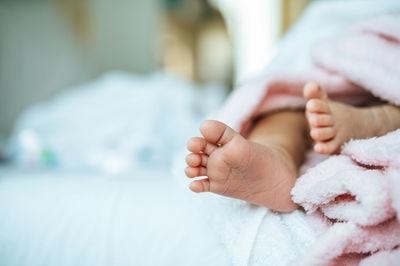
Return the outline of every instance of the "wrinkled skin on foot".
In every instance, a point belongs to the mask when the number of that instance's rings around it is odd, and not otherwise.
[[[193,181],[190,185],[190,189],[195,192],[212,192],[225,196],[239,199],[259,205],[265,206],[274,210],[284,212],[292,211],[298,207],[292,201],[290,195],[290,191],[294,185],[297,175],[296,168],[288,153],[278,146],[270,145],[262,145],[247,140],[239,134],[221,122],[215,121],[205,121],[201,126],[200,130],[203,137],[190,139],[188,143],[188,150],[192,152],[185,158],[188,166],[185,170],[186,175],[190,178],[201,176],[205,176],[208,178]]]
[[[304,97],[307,101],[306,106],[306,116],[310,130],[310,136],[315,142],[314,149],[317,153],[324,154],[335,154],[339,153],[342,145],[352,139],[363,139],[375,136],[378,132],[376,131],[378,119],[381,114],[376,108],[359,108],[333,101],[329,99],[326,93],[317,83],[312,81],[306,84],[303,91]]]

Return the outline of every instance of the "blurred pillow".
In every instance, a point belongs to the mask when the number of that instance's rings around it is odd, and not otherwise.
[[[218,107],[224,98],[224,89],[216,85],[200,86],[161,72],[146,76],[136,76],[124,73],[112,72],[94,81],[63,93],[45,103],[38,104],[28,109],[18,120],[8,146],[8,153],[14,163],[31,168],[52,166],[66,169],[103,171],[114,174],[130,171],[138,167],[164,168],[168,167],[175,152],[184,146],[187,139],[194,134],[204,116]]]

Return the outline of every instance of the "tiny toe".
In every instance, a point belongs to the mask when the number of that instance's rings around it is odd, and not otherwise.
[[[186,162],[188,166],[192,167],[196,167],[201,165],[201,155],[199,154],[195,154],[193,153],[186,156]]]
[[[328,104],[326,101],[318,99],[312,99],[308,101],[306,105],[306,110],[307,112],[316,113],[322,113],[326,114],[330,113],[330,109]]]
[[[313,98],[326,99],[327,97],[326,92],[320,87],[318,83],[314,81],[307,82],[303,89],[303,95],[306,100],[315,99]]]
[[[320,114],[310,113],[308,117],[307,118],[309,122],[310,126],[315,127],[322,127],[333,126],[333,122],[334,123],[332,115],[328,114]]]
[[[186,156],[186,162],[188,166],[192,167],[205,166],[207,165],[208,157],[207,155],[203,154],[193,154],[193,153]]]
[[[207,172],[205,167],[186,167],[185,169],[185,173],[187,177],[192,178],[200,176],[206,176],[206,174]]]
[[[197,193],[204,192],[209,192],[210,190],[210,184],[209,179],[204,179],[200,180],[196,180],[192,182],[189,186],[189,187],[192,191]]]
[[[326,127],[324,128],[313,128],[310,133],[311,138],[316,141],[326,141],[331,139],[335,136],[335,132],[333,128],[331,127]]]
[[[225,144],[232,140],[235,135],[239,134],[223,123],[213,120],[205,120],[200,127],[200,130],[205,139],[209,142],[216,144],[224,145]]]
[[[330,141],[328,142],[319,142],[314,145],[314,148],[315,152],[322,154],[332,154],[337,153],[338,149],[338,144],[334,141]]]
[[[203,151],[206,147],[206,142],[204,138],[196,137],[194,137],[190,139],[187,144],[187,149],[192,152],[195,153],[199,153]]]

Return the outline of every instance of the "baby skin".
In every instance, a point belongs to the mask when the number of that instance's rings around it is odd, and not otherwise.
[[[259,118],[246,138],[223,123],[216,121],[206,121],[201,125],[200,130],[202,137],[195,137],[189,140],[187,147],[191,153],[186,157],[187,167],[184,171],[189,178],[205,176],[205,179],[192,181],[189,187],[194,192],[212,192],[225,196],[240,199],[258,205],[264,206],[279,212],[291,212],[298,207],[291,199],[290,192],[294,185],[298,176],[298,169],[303,161],[305,152],[311,144],[310,137],[315,141],[314,150],[322,154],[331,154],[339,152],[342,145],[351,139],[362,139],[385,134],[400,127],[400,109],[390,105],[384,105],[366,108],[359,108],[343,104],[330,100],[324,90],[314,82],[308,82],[304,88],[303,93],[307,102],[305,111],[283,111]]]
[[[324,154],[330,154],[339,153],[342,145],[352,139],[365,139],[377,136],[381,136],[400,127],[400,119],[399,108],[391,105],[384,105],[373,107],[363,108],[355,107],[330,100],[324,90],[315,82],[308,82],[304,88],[303,92],[304,96],[307,101],[306,108],[306,115],[310,130],[310,136],[315,142],[314,149],[317,153]]]

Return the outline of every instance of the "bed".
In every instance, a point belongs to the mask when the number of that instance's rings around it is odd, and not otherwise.
[[[314,237],[304,221],[304,214],[298,211],[284,215],[273,213],[264,208],[248,211],[239,208],[245,203],[210,195],[194,196],[187,190],[183,175],[184,142],[197,132],[198,124],[220,105],[224,97],[224,89],[198,88],[193,84],[161,73],[140,77],[119,73],[111,73],[95,81],[73,89],[45,103],[31,107],[18,121],[9,143],[7,152],[11,161],[0,167],[0,265],[288,265],[313,242]],[[317,1],[308,9],[300,21],[282,41],[280,53],[262,75],[282,71],[296,71],[308,65],[308,51],[315,42],[333,35],[357,20],[386,11],[388,7],[372,1],[368,8],[360,10],[360,6],[365,7],[365,1]]]

